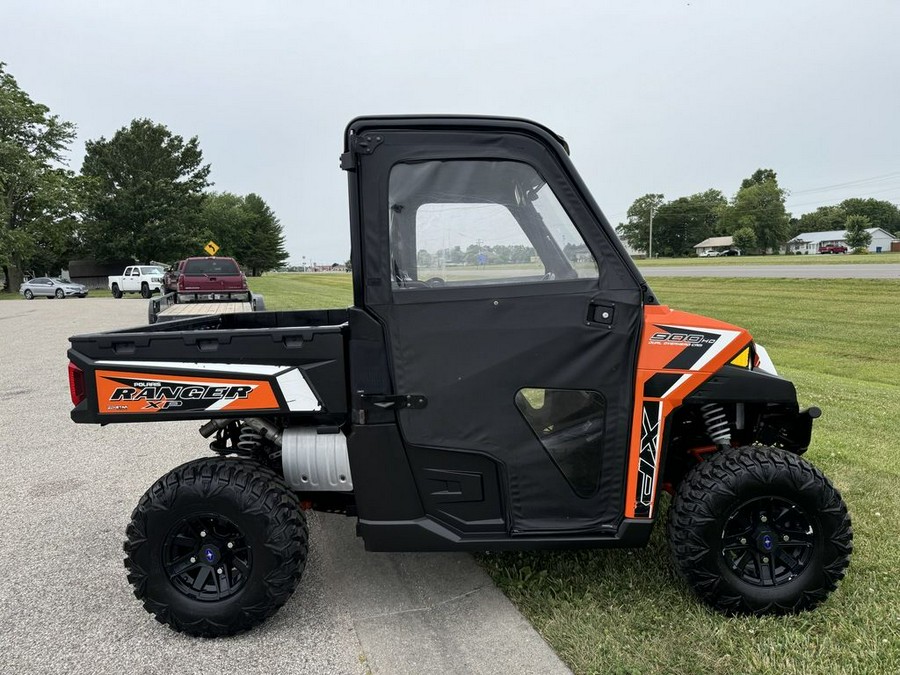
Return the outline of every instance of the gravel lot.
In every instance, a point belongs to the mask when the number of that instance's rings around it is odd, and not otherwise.
[[[368,554],[354,535],[354,520],[311,513],[311,558],[300,587],[288,604],[262,627],[230,639],[202,640],[174,633],[148,616],[132,595],[123,570],[121,548],[125,524],[136,501],[155,479],[182,462],[208,453],[195,423],[121,424],[102,427],[72,424],[66,374],[68,335],[143,324],[146,316],[146,302],[137,300],[0,301],[0,449],[7,480],[0,497],[0,673],[208,673],[212,672],[267,673],[464,672],[569,672],[549,648],[467,554]]]

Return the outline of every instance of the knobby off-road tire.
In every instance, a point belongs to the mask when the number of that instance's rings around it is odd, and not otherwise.
[[[297,497],[278,474],[253,462],[231,458],[210,458],[191,461],[162,476],[144,495],[133,512],[124,545],[126,570],[136,596],[156,619],[176,630],[203,637],[231,635],[251,628],[274,614],[289,598],[301,578],[308,554],[308,529]],[[199,542],[196,553],[192,553],[193,541]]]
[[[720,452],[693,468],[680,484],[669,512],[668,533],[673,561],[677,572],[704,602],[728,614],[784,614],[810,610],[822,603],[845,575],[852,549],[852,523],[840,494],[822,472],[803,459],[784,450],[753,446]],[[783,551],[778,545],[785,540]]]

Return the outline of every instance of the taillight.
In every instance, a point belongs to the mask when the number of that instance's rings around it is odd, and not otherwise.
[[[71,400],[74,406],[79,405],[86,397],[83,371],[72,362],[68,363],[68,376]]]
[[[183,274],[178,276],[177,282],[177,286],[178,290],[185,290],[185,285],[184,276]]]

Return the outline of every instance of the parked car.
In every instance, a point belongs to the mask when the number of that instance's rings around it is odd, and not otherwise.
[[[250,301],[250,293],[246,278],[234,258],[205,256],[184,259],[177,280],[177,298],[179,302],[214,300],[229,300]]]
[[[739,256],[741,252],[736,249],[729,249],[724,251],[719,252],[719,256],[722,257],[728,256],[726,257]]]
[[[154,291],[162,292],[163,272],[162,267],[155,265],[136,265],[127,267],[121,276],[108,276],[108,286],[115,298],[120,298],[127,293],[140,293],[142,297],[149,298]]]
[[[848,249],[845,245],[821,245],[818,250],[818,254],[838,254],[847,253]]]
[[[714,250],[707,250],[697,255],[699,256],[697,257],[703,257],[701,258],[710,257],[715,257],[719,256],[719,252]]]
[[[177,292],[178,288],[177,286],[181,271],[185,261],[181,260],[166,270],[163,279],[163,287],[165,293],[172,293]]]
[[[83,298],[88,295],[88,289],[83,285],[74,283],[57,278],[43,277],[30,279],[22,283],[20,287],[20,292],[26,299],[30,300],[36,297],[42,297],[62,299],[73,296]]]

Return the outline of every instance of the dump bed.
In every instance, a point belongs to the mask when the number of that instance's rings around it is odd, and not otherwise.
[[[339,423],[348,410],[345,347],[347,309],[226,314],[164,322],[137,328],[71,337],[68,355],[74,404],[72,419],[77,422],[100,423],[282,415],[304,417]]]

